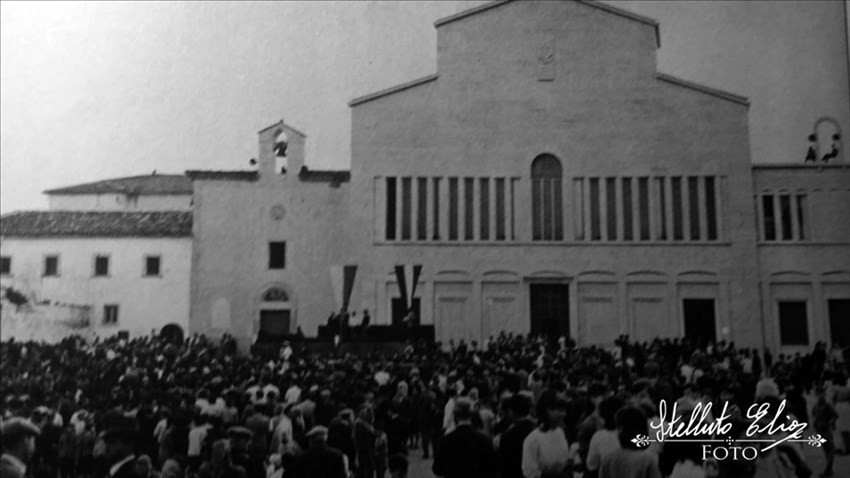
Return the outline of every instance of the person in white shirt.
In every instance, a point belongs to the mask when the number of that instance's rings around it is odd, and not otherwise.
[[[523,441],[522,471],[525,478],[538,478],[552,476],[562,476],[568,469],[571,464],[570,453],[570,447],[565,434],[563,422],[566,415],[566,398],[554,390],[548,389],[542,393],[537,406],[537,414],[541,425],[532,431]]]
[[[620,448],[615,418],[617,411],[624,406],[624,402],[620,399],[616,397],[609,397],[602,401],[599,406],[600,415],[604,423],[604,428],[596,431],[593,435],[589,444],[587,457],[585,466],[587,471],[584,476],[589,478],[597,476],[599,467],[605,457],[615,450]]]

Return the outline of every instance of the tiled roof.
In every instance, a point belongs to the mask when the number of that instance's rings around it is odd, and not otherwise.
[[[253,170],[232,170],[228,171],[214,170],[186,170],[186,176],[191,180],[214,180],[237,181],[256,181],[258,177],[258,172]]]
[[[257,171],[236,170],[230,171],[194,170],[188,170],[185,175],[193,180],[210,180],[233,181],[256,181],[259,176]],[[349,182],[351,176],[350,171],[340,170],[310,170],[304,165],[299,172],[298,177],[301,181],[308,182],[325,182],[336,183]]]
[[[330,182],[334,183],[349,182],[351,177],[350,171],[340,170],[316,170],[312,171],[307,169],[306,167],[302,167],[302,168],[298,175],[299,179],[305,182]]]
[[[47,190],[45,194],[79,195],[92,194],[108,194],[112,193],[144,195],[192,195],[192,189],[191,181],[184,175],[158,174],[144,175],[110,179],[94,182]]]
[[[192,232],[192,212],[180,211],[136,212],[53,211],[21,211],[0,216],[0,236],[5,237],[190,237]]]

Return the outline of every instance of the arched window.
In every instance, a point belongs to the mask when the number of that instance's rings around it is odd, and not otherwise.
[[[563,240],[562,174],[561,162],[555,157],[548,154],[543,154],[538,156],[533,160],[531,168],[532,190],[533,240]]]
[[[289,302],[289,297],[285,290],[277,287],[274,287],[269,289],[263,294],[262,299],[265,302]]]

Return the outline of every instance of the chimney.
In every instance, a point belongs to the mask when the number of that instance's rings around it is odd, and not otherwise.
[[[290,127],[281,120],[280,121],[258,132],[259,140],[259,150],[258,165],[259,175],[261,179],[281,178],[285,177],[296,178],[304,163],[304,148],[306,137],[303,133]],[[286,144],[284,157],[278,157],[278,144],[284,142]],[[281,166],[286,165],[286,174],[282,173]]]

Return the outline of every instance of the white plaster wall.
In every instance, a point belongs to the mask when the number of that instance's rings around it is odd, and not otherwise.
[[[49,209],[54,210],[95,211],[154,211],[177,210],[191,210],[192,195],[157,195],[129,196],[122,194],[63,195],[51,194],[48,198]]]
[[[153,328],[158,332],[164,325],[175,323],[187,331],[189,322],[189,302],[192,238],[145,239],[141,238],[71,238],[37,239],[4,238],[0,244],[0,254],[12,257],[11,275],[0,277],[0,282],[23,292],[36,301],[47,301],[92,306],[91,319],[92,326],[98,335],[111,335],[121,330],[129,331],[132,336],[149,334]],[[144,261],[146,255],[161,255],[161,275],[157,277],[144,277]],[[59,277],[42,277],[45,255],[59,254]],[[108,277],[93,277],[94,257],[99,254],[107,254],[110,258]],[[102,325],[104,304],[119,304],[118,325]]]

